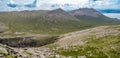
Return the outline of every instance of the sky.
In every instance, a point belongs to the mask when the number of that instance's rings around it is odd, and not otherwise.
[[[59,8],[61,8],[65,10],[72,10],[80,8],[87,8],[85,7],[89,8],[102,9],[120,9],[120,0],[36,0],[36,2],[37,3],[32,3],[35,2],[35,0],[0,0],[0,11],[14,11],[29,10],[51,10]],[[25,6],[28,5],[29,4],[29,6]],[[31,4],[31,8],[30,6]]]
[[[112,18],[116,18],[120,19],[120,13],[104,13],[104,15],[105,15]]]
[[[81,8],[93,8],[98,10],[104,13],[104,12],[107,13],[115,13],[113,12],[118,13],[120,13],[120,0],[0,0],[0,12],[7,11],[16,11],[31,10],[51,10],[59,8],[65,9],[63,10],[68,11]]]

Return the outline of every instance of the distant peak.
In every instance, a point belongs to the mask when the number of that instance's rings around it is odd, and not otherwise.
[[[80,8],[77,10],[89,10],[96,11],[96,9],[92,8]]]
[[[63,9],[60,8],[50,11],[50,13],[65,13],[65,11]]]
[[[59,8],[54,10],[61,11],[65,11],[63,9]]]
[[[103,16],[100,12],[95,9],[91,8],[82,8],[75,10],[70,13],[73,15],[85,16],[98,17]]]

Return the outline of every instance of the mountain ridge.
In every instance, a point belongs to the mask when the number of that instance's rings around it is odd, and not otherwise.
[[[70,12],[71,15],[76,17],[78,19],[84,22],[88,21],[87,22],[89,23],[96,24],[100,25],[99,24],[101,25],[102,23],[103,25],[106,24],[115,23],[113,24],[117,23],[116,24],[118,23],[119,25],[120,21],[117,19],[110,18],[104,15],[98,11],[92,8],[81,8],[83,9],[78,9]]]
[[[80,13],[78,13],[74,15],[74,12],[70,13],[72,12],[65,12],[64,10],[60,9],[58,9],[50,11],[46,10],[32,11],[28,11],[12,12],[4,12],[0,13],[0,19],[1,23],[3,23],[7,26],[8,26],[10,31],[15,32],[24,32],[28,31],[27,32],[48,33],[52,34],[53,33],[65,33],[79,30],[87,28],[89,28],[102,25],[107,25],[120,24],[120,20],[109,18],[105,16],[104,16],[100,13],[94,9],[84,8],[82,9],[80,9],[76,10]],[[91,13],[95,13],[95,14],[91,16],[90,14],[93,14]],[[81,17],[81,10],[83,15]],[[97,17],[96,15],[97,12]],[[85,15],[84,13],[85,11]]]
[[[75,16],[76,15],[83,16],[87,16],[96,17],[103,16],[103,14],[102,14],[98,11],[92,8],[79,8],[81,9],[74,10],[70,12],[71,14],[71,15]]]

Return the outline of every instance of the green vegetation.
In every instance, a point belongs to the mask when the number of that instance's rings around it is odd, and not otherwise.
[[[12,53],[10,49],[6,48],[6,49],[8,53],[9,54],[4,53],[6,52],[0,51],[0,55],[1,55],[6,58],[17,58],[17,56],[16,55]]]
[[[5,54],[5,58],[17,58],[17,56],[16,55],[12,53],[10,49],[6,48],[8,53],[9,54]]]
[[[88,24],[86,24],[79,21],[74,20],[70,20],[63,18],[64,19],[58,18],[60,19],[50,18],[45,18],[42,16],[41,15],[37,16],[24,16],[16,15],[12,14],[14,15],[11,14],[11,16],[6,17],[8,16],[0,17],[0,21],[5,23],[6,25],[7,26],[8,26],[10,31],[15,32],[29,32],[33,33],[48,34],[61,34],[74,31],[87,28],[90,27],[92,27]],[[9,17],[11,18],[8,18]]]
[[[61,34],[74,31],[87,28],[90,27],[91,27],[91,25],[84,23],[81,22],[77,20],[73,17],[64,18],[65,17],[61,18],[63,17],[59,18],[54,17],[50,18],[52,17],[46,17],[44,16],[48,16],[43,14],[39,11],[37,12],[25,12],[27,13],[21,12],[17,12],[3,13],[7,15],[0,16],[0,22],[5,23],[5,25],[9,27],[8,31],[15,32],[29,32],[33,33],[48,34]]]
[[[56,52],[59,54],[66,56],[74,56],[72,57],[84,56],[84,55],[88,58],[120,58],[119,54],[120,56],[120,50],[119,52],[120,48],[120,36],[105,36],[107,37],[95,38],[97,37],[93,37],[83,40],[88,42],[84,45],[82,46],[69,47],[71,48],[69,49],[60,49]]]

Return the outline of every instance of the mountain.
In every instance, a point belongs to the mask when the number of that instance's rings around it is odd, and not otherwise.
[[[30,11],[22,11],[16,12],[18,11],[10,12],[0,12],[0,22],[5,24],[9,29],[6,29],[9,31],[14,33],[15,32],[29,32],[33,33],[48,34],[62,34],[70,32],[84,29],[97,26],[104,25],[120,24],[120,20],[109,18],[103,15],[99,12],[94,9],[84,8],[82,9],[75,10],[71,12],[65,12],[65,11],[61,9],[51,10],[52,11],[48,10],[44,10]]]
[[[109,24],[107,25],[112,24],[119,24],[120,22],[120,20],[113,19],[105,16],[98,11],[92,8],[81,8],[83,9],[78,9],[70,12],[71,15],[74,16],[80,20],[84,22],[91,23],[91,24],[102,25],[100,24],[105,25]]]
[[[50,18],[56,18],[61,20],[63,19],[66,20],[64,19],[73,20],[79,20],[73,16],[72,16],[67,12],[66,12],[62,9],[60,8],[58,9],[47,12],[45,16],[49,17]]]
[[[77,16],[83,16],[96,17],[103,16],[103,14],[102,14],[96,10],[92,8],[79,8],[81,9],[74,10],[70,12],[72,14],[70,15]]]
[[[58,9],[50,11],[46,10],[32,11],[28,11],[12,12],[1,12],[0,15],[0,20],[2,23],[6,23],[4,24],[10,28],[8,30],[12,32],[30,32],[34,33],[49,34],[61,34],[74,31],[84,29],[90,27],[90,25],[86,23],[84,23],[79,20],[75,17],[70,15],[70,14],[66,12],[61,9]]]

